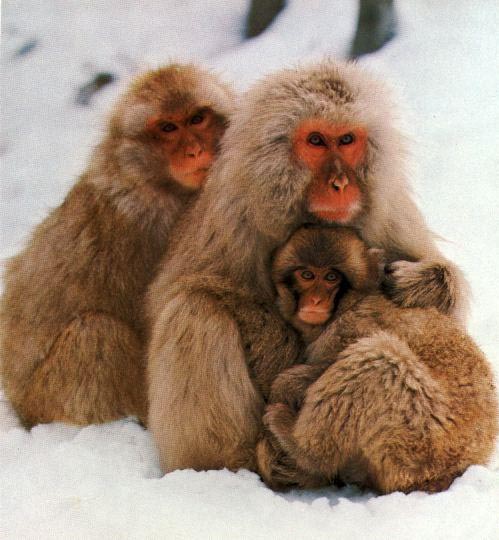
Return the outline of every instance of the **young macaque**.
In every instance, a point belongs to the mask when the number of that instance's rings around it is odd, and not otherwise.
[[[383,493],[418,490],[435,491],[443,490],[470,465],[486,463],[491,454],[498,431],[498,407],[491,369],[483,354],[453,319],[434,308],[401,308],[376,291],[382,264],[380,250],[369,249],[352,228],[300,228],[277,253],[273,265],[273,278],[278,294],[278,304],[282,314],[310,343],[306,351],[307,363],[286,369],[274,381],[264,419],[268,432],[257,448],[259,470],[265,481],[274,488],[315,487],[338,480],[355,483]]]
[[[174,64],[145,74],[133,82],[112,113],[104,139],[95,150],[88,167],[62,203],[35,230],[25,249],[8,263],[5,275],[5,290],[1,303],[1,373],[6,394],[26,426],[44,422],[61,421],[79,424],[108,421],[127,415],[135,415],[144,423],[146,418],[145,357],[146,326],[143,310],[143,296],[169,243],[173,240],[172,228],[195,198],[218,151],[218,143],[226,127],[233,104],[233,95],[230,89],[211,74],[194,66]]]

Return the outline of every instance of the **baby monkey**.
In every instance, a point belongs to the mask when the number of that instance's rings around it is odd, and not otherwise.
[[[497,431],[498,407],[491,369],[482,352],[451,318],[432,308],[400,308],[377,291],[384,264],[381,250],[368,248],[352,228],[300,228],[277,253],[272,267],[281,314],[300,332],[307,343],[306,362],[283,371],[274,381],[264,419],[267,433],[257,446],[259,471],[266,483],[276,489],[295,487],[319,487],[337,481],[355,483],[382,493],[443,490],[470,465],[486,463],[492,452]]]

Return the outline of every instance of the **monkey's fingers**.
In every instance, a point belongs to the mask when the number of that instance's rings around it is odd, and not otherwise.
[[[282,451],[276,444],[276,441],[270,433],[269,436],[259,441],[256,448],[256,455],[258,472],[266,484],[273,490],[282,491],[300,487],[304,487],[302,480],[304,473],[298,469],[293,459]]]

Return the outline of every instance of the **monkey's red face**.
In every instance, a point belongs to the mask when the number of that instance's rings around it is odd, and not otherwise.
[[[294,287],[298,295],[298,301],[297,310],[295,316],[302,322],[313,325],[320,325],[325,323],[330,317],[333,311],[336,296],[339,291],[341,283],[343,279],[341,273],[333,269],[308,266],[299,268],[293,272]]]
[[[296,130],[293,139],[293,152],[296,158],[310,169],[313,174],[313,180],[307,192],[307,210],[324,221],[347,224],[360,212],[362,205],[362,194],[358,184],[356,169],[365,162],[367,143],[367,133],[365,129],[358,126],[340,125],[332,124],[322,119],[308,119],[301,123]]]
[[[207,176],[208,171],[215,157],[217,150],[217,145],[224,131],[224,124],[214,113],[211,109],[205,108],[184,113],[156,116],[149,119],[147,127],[160,147],[160,151],[164,156],[169,172],[178,183],[190,190],[197,190],[202,186]]]

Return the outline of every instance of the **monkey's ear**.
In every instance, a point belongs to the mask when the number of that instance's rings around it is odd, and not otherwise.
[[[367,254],[368,270],[368,279],[369,285],[373,288],[378,288],[382,281],[384,276],[384,270],[386,262],[386,257],[385,250],[378,248],[368,248],[366,254]]]

